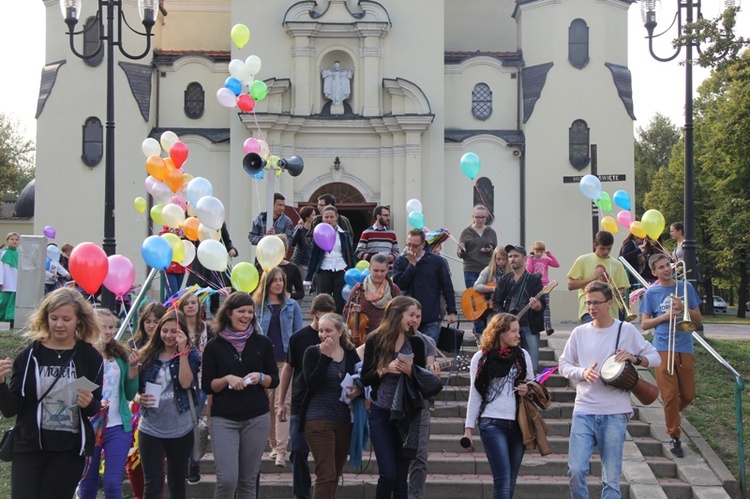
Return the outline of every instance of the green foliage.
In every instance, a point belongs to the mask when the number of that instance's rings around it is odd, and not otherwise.
[[[34,161],[34,154],[35,148],[33,142],[24,138],[20,131],[20,125],[17,118],[0,112],[0,200],[12,200],[17,198],[23,188],[34,175],[35,166]]]
[[[635,213],[642,214],[646,209],[644,202],[645,195],[651,190],[654,179],[659,169],[668,165],[673,149],[679,140],[680,134],[678,129],[669,118],[657,112],[645,129],[638,127],[638,137],[635,142],[635,162],[634,166],[635,172]]]
[[[684,25],[682,34],[674,43],[674,47],[692,44],[695,46],[700,45],[701,49],[697,59],[691,62],[702,67],[720,67],[735,59],[743,48],[748,45],[749,40],[742,37],[735,37],[734,31],[736,24],[736,16],[740,9],[737,5],[725,9],[721,15],[713,19],[701,18],[694,22]]]

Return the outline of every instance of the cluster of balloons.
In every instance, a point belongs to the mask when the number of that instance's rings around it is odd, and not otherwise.
[[[263,81],[255,80],[255,76],[260,72],[262,65],[261,59],[255,55],[251,55],[244,61],[235,58],[230,62],[228,68],[231,76],[226,79],[223,87],[217,90],[216,96],[219,103],[223,106],[229,108],[237,107],[243,112],[252,112],[255,107],[255,103],[265,98],[268,92],[267,86]],[[236,24],[231,31],[231,39],[240,50],[249,42],[250,32],[245,24]]]
[[[475,153],[471,152],[466,152],[461,158],[460,162],[460,166],[462,171],[469,179],[473,180],[479,174],[480,166],[481,166],[479,157]]]
[[[370,263],[365,260],[360,260],[354,267],[346,271],[344,278],[345,278],[345,285],[342,289],[341,293],[344,300],[348,300],[351,291],[356,284],[364,281],[365,278],[370,275]]]
[[[406,204],[406,211],[408,214],[407,219],[410,225],[414,228],[419,229],[423,229],[425,221],[424,216],[422,212],[423,209],[421,201],[417,199],[410,199]]]
[[[122,296],[130,290],[135,280],[135,270],[131,261],[123,255],[112,255],[108,257],[102,248],[92,242],[85,242],[77,245],[71,253],[69,261],[69,270],[72,277],[80,287],[90,294],[95,294],[99,289],[103,285],[117,296]],[[59,249],[56,253],[52,248],[57,249],[53,246],[47,249],[48,258],[60,260]]]

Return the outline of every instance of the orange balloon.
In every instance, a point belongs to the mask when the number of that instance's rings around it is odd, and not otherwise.
[[[190,217],[185,220],[183,227],[183,232],[186,238],[192,241],[198,241],[198,228],[200,224],[200,220],[196,217]]]
[[[183,175],[179,170],[175,169],[169,169],[164,181],[173,193],[177,192],[182,186],[184,181]]]
[[[176,169],[177,168],[174,162],[171,158],[164,158],[164,160],[166,167],[170,170]]]
[[[154,155],[149,157],[146,162],[146,168],[148,173],[159,181],[163,181],[167,176],[167,166],[162,158],[158,156]]]

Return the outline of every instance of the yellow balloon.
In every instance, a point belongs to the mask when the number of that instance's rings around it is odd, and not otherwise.
[[[139,196],[134,199],[134,207],[138,213],[142,214],[146,211],[147,204],[146,200],[142,197]]]
[[[613,234],[618,234],[619,230],[617,223],[611,216],[605,216],[601,221],[601,225],[604,230]]]
[[[231,39],[240,50],[246,45],[250,38],[250,33],[249,29],[246,25],[242,24],[236,24],[231,31]]]
[[[234,266],[231,273],[231,283],[233,288],[246,293],[250,293],[254,291],[258,285],[259,279],[259,275],[255,266],[247,262],[242,262]]]
[[[370,262],[369,262],[365,260],[360,260],[354,267],[358,270],[363,271],[370,268]]]
[[[166,240],[170,245],[173,251],[172,256],[172,262],[182,262],[185,256],[184,251],[184,246],[180,237],[173,233],[168,232],[161,235],[162,238]]]
[[[662,214],[658,210],[650,209],[645,212],[641,218],[641,221],[643,228],[648,236],[655,240],[657,240],[663,233],[665,226],[665,220]]]
[[[645,238],[647,235],[646,231],[644,230],[641,222],[639,221],[633,221],[631,224],[630,228],[630,232],[635,236],[639,238]]]
[[[164,225],[164,221],[162,217],[162,213],[164,206],[160,204],[157,204],[152,207],[150,211],[150,215],[152,219],[156,224],[160,225]]]
[[[280,238],[272,235],[273,236],[266,236],[261,239],[256,249],[256,258],[265,272],[276,266],[282,261],[286,251],[284,243]]]

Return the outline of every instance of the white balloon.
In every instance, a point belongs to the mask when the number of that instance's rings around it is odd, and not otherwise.
[[[195,208],[193,204],[188,203],[187,210],[187,216],[191,217],[195,217],[196,215]]]
[[[157,184],[161,182],[156,179],[156,178],[150,175],[146,178],[145,183],[145,189],[149,194],[153,196],[154,194],[154,189]]]
[[[179,140],[178,136],[174,132],[170,131],[167,131],[161,134],[160,141],[161,147],[168,153],[173,144]]]
[[[407,202],[406,207],[406,212],[410,214],[413,210],[414,211],[421,213],[423,208],[422,205],[421,201],[417,199],[411,199]]]
[[[226,248],[221,242],[211,239],[200,242],[197,252],[198,261],[207,269],[214,271],[222,272],[226,270],[228,261],[228,254]]]
[[[196,215],[201,222],[210,229],[219,230],[223,225],[225,217],[225,210],[223,205],[218,198],[211,196],[205,196],[196,203]]]
[[[148,158],[151,156],[159,156],[161,152],[161,147],[159,143],[156,139],[152,138],[146,138],[142,143],[142,151],[144,155]]]
[[[237,98],[233,92],[225,87],[223,87],[218,90],[216,94],[217,100],[222,106],[229,108],[235,107]]]
[[[248,76],[252,77],[256,75],[260,72],[262,65],[261,59],[256,55],[251,55],[246,59],[245,66],[246,72]]]
[[[200,223],[197,232],[199,241],[209,240],[212,239],[217,241],[221,238],[219,230],[213,230]]]
[[[166,204],[170,203],[173,194],[170,188],[163,182],[158,181],[153,187],[151,193],[155,201],[159,204]]]
[[[165,205],[162,211],[162,220],[166,226],[174,229],[178,229],[184,224],[185,220],[185,212],[178,205],[170,203],[170,204]]]
[[[182,241],[184,248],[184,256],[183,260],[179,263],[181,266],[186,267],[192,263],[196,255],[196,249],[193,243],[187,240]]]
[[[202,177],[195,177],[188,183],[186,191],[187,199],[192,205],[196,206],[201,198],[213,195],[213,189],[210,181]]]
[[[47,254],[47,257],[53,262],[59,262],[60,260],[61,255],[61,251],[58,247],[53,244],[49,244],[51,245],[48,245],[46,250]]]
[[[230,75],[237,79],[237,80],[242,81],[246,78],[247,74],[245,63],[239,59],[234,59],[229,63],[228,68]]]

